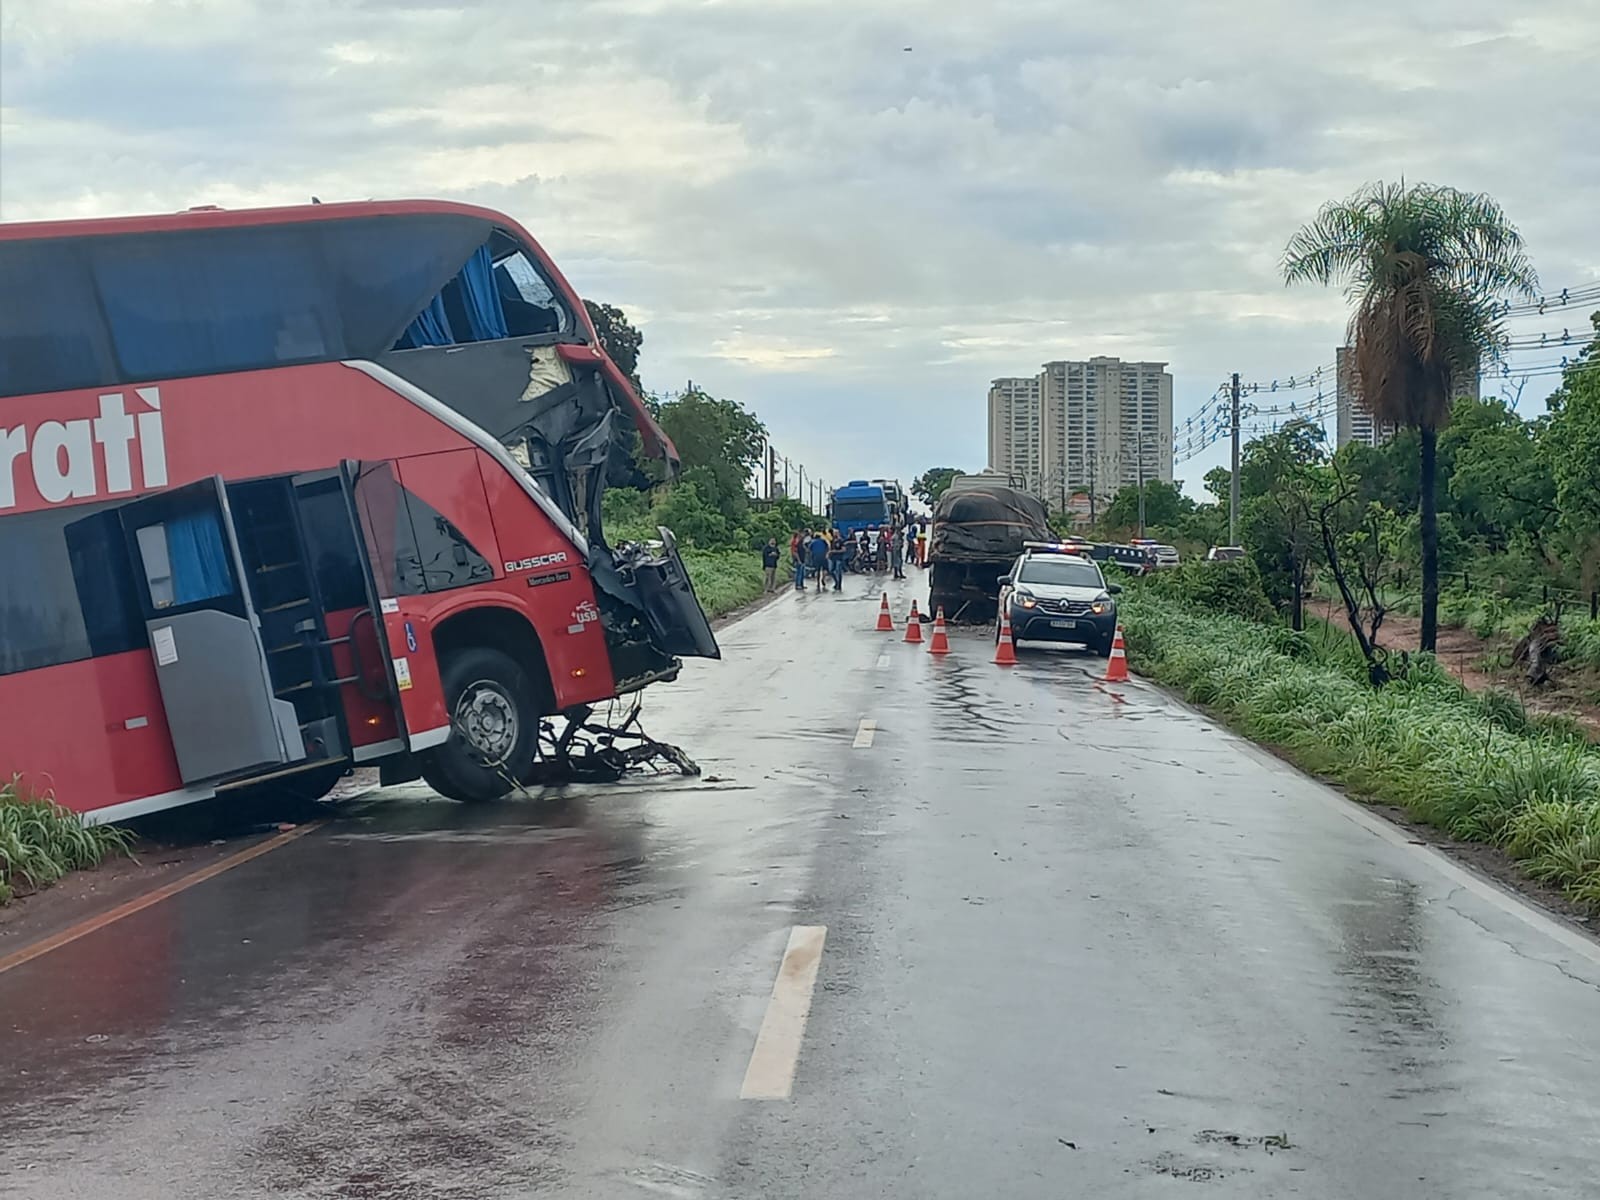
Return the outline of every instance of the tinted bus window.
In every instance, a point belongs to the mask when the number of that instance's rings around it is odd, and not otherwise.
[[[344,339],[353,356],[366,358],[390,351],[410,323],[459,272],[463,264],[490,235],[487,223],[463,217],[421,216],[333,224],[321,232],[329,282],[344,320]]]
[[[531,260],[486,221],[466,216],[421,214],[367,219],[0,243],[0,395],[15,395],[274,367],[294,363],[375,357],[402,345],[446,345],[489,338],[555,332],[570,327],[571,317]],[[436,337],[412,337],[410,326],[427,309],[437,313]]]
[[[258,229],[167,237],[97,239],[92,252],[92,266],[117,359],[133,380],[220,372],[344,357],[340,315],[323,280],[313,243],[302,229]]]
[[[428,503],[409,491],[402,489],[410,514],[418,569],[425,592],[439,592],[493,579],[493,570],[488,562],[453,524]]]
[[[131,563],[115,506],[81,506],[8,516],[0,521],[0,675],[138,649],[148,644],[135,596]]]
[[[80,256],[63,243],[27,243],[5,248],[0,254],[0,395],[21,395],[102,385],[114,378],[93,288]]]
[[[494,578],[492,566],[451,522],[424,500],[400,485],[389,462],[362,464],[356,484],[356,501],[367,529],[370,564],[382,595],[406,596],[443,591]]]
[[[305,539],[307,556],[313,570],[326,612],[335,612],[367,607],[368,599],[360,551],[341,482],[333,479],[301,487],[297,491],[300,520]]]

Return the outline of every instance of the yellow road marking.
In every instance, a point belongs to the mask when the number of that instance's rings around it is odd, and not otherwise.
[[[741,1099],[760,1100],[787,1099],[790,1095],[809,1013],[826,933],[826,926],[795,926],[792,930],[758,1037],[749,1062],[740,1095]]]
[[[0,975],[121,920],[284,845],[320,827],[321,821],[296,827],[132,899],[0,958]]]

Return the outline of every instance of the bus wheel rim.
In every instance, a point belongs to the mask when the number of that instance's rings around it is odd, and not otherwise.
[[[492,764],[503,763],[516,746],[520,732],[520,723],[515,702],[501,685],[491,680],[480,680],[463,689],[455,710],[455,724],[471,749]]]

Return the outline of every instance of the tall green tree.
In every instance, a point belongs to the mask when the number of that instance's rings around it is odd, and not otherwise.
[[[1436,648],[1438,596],[1437,436],[1456,393],[1505,342],[1494,301],[1505,295],[1533,296],[1538,280],[1516,229],[1491,197],[1435,185],[1402,183],[1365,186],[1346,200],[1329,203],[1289,241],[1282,264],[1286,282],[1344,283],[1355,309],[1349,324],[1357,384],[1364,403],[1378,419],[1418,430],[1422,576],[1421,649]]]
[[[736,524],[748,507],[748,482],[763,456],[767,429],[753,414],[735,401],[717,398],[693,387],[659,404],[657,420],[676,446],[681,457],[684,480],[694,482],[698,496]]]
[[[644,338],[642,333],[628,319],[622,309],[605,303],[585,300],[584,305],[595,328],[602,348],[623,373],[631,380],[636,391],[643,394],[638,374],[638,361]]]
[[[936,505],[955,477],[964,474],[960,469],[951,467],[934,467],[925,471],[915,479],[910,488],[912,494],[931,507]]]
[[[1600,355],[1592,343],[1564,373],[1562,387],[1548,400],[1551,411],[1547,436],[1543,440],[1553,478],[1560,525],[1581,561],[1583,587],[1594,587],[1600,574]],[[1600,338],[1600,312],[1591,319]]]
[[[1440,436],[1439,455],[1448,493],[1460,530],[1491,552],[1502,552],[1521,541],[1545,559],[1552,553],[1545,533],[1559,512],[1551,459],[1559,450],[1547,445],[1549,418],[1526,422],[1500,400],[1464,397],[1456,402],[1449,428]]]
[[[1159,479],[1147,480],[1144,486],[1144,503],[1145,523],[1147,527],[1172,527],[1195,509],[1194,501],[1182,493],[1177,486]],[[1108,529],[1124,530],[1138,528],[1140,508],[1140,486],[1131,483],[1118,491],[1104,513],[1103,524]]]
[[[1319,507],[1326,501],[1331,487],[1323,428],[1308,421],[1296,420],[1277,431],[1246,444],[1241,461],[1242,531],[1265,586],[1275,603],[1289,608],[1292,628],[1304,629],[1304,603],[1311,569],[1318,557],[1321,533],[1318,517]]]
[[[1228,504],[1231,500],[1231,487],[1232,473],[1228,468],[1219,466],[1211,469],[1203,476],[1203,483],[1206,489],[1215,499],[1220,504]]]

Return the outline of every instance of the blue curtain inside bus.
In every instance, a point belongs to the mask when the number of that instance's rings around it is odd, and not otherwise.
[[[455,344],[456,340],[451,330],[441,294],[435,296],[428,306],[414,319],[397,344],[398,349],[410,349],[431,346],[446,346]]]
[[[460,285],[462,298],[470,326],[471,340],[477,341],[503,339],[509,336],[504,310],[493,272],[493,265],[488,246],[484,243],[463,266],[457,281]]]
[[[322,287],[312,248],[289,231],[273,230],[244,242],[195,241],[164,246],[154,242],[110,239],[93,260],[93,271],[118,360],[131,378],[150,379],[207,373],[324,358],[340,349],[327,343],[324,330],[340,328],[333,299]]]
[[[230,594],[233,589],[228,553],[224,543],[219,512],[212,508],[176,516],[165,525],[174,594],[173,603],[179,606]]]

